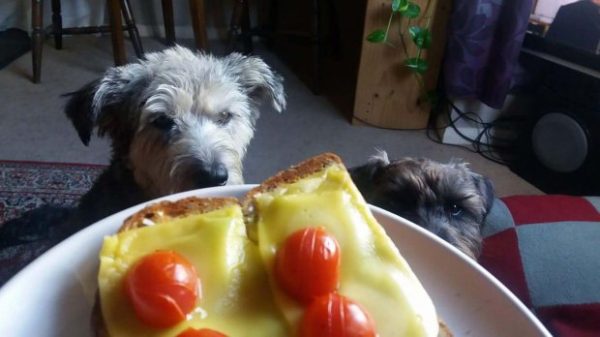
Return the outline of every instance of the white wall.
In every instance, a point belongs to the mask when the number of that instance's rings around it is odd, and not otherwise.
[[[556,15],[560,7],[564,5],[579,1],[580,0],[539,0],[534,11],[534,17],[542,22],[551,23]]]

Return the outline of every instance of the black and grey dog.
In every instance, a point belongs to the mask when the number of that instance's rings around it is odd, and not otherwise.
[[[89,84],[71,95],[65,110],[84,144],[88,144],[95,129],[100,136],[108,135],[112,142],[112,158],[109,166],[101,175],[88,193],[83,196],[76,208],[68,209],[45,206],[7,223],[0,227],[0,248],[44,241],[50,246],[78,230],[104,217],[141,202],[172,193],[204,187],[243,183],[242,162],[247,147],[254,134],[254,126],[259,114],[259,103],[267,99],[279,113],[286,107],[282,78],[258,57],[248,57],[236,53],[220,58],[192,51],[178,46],[161,52],[147,54],[145,60],[108,70],[101,79]]]
[[[406,158],[393,161],[389,160],[386,152],[381,151],[364,165],[351,169],[350,172],[355,183],[368,202],[399,215],[425,228],[445,240],[473,258],[477,258],[480,252],[482,239],[481,234],[481,226],[493,203],[494,193],[490,180],[473,172],[462,162],[440,163],[427,159]]]

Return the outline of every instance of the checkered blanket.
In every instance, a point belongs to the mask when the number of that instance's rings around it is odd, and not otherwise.
[[[497,200],[486,220],[483,230],[485,238],[482,255],[479,262],[500,280],[532,310],[556,337],[600,337],[600,197],[579,197],[548,195],[546,196],[515,196]]]

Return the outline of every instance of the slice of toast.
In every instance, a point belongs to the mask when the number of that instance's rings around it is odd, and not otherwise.
[[[124,337],[128,336],[173,337],[190,328],[198,329],[208,328],[233,336],[261,337],[266,336],[286,336],[287,327],[274,304],[267,280],[267,275],[264,269],[256,246],[247,237],[241,208],[236,198],[212,198],[206,199],[193,197],[173,202],[160,202],[137,212],[126,220],[118,233],[105,238],[100,254],[100,266],[98,275],[100,307],[95,311],[93,323],[98,336]],[[193,265],[200,281],[199,297],[194,309],[188,313],[184,321],[166,328],[157,329],[149,327],[140,321],[123,291],[123,283],[132,267],[143,257],[160,250],[175,251]]]
[[[235,198],[206,198],[190,197],[172,202],[168,201],[163,201],[146,207],[127,218],[119,229],[118,233],[167,222],[171,220],[196,214],[202,214],[217,210],[227,206],[238,205],[238,200]],[[91,324],[92,330],[97,337],[111,337],[106,328],[102,312],[99,293],[97,293],[91,316]]]
[[[312,193],[325,193],[329,190],[345,190],[361,211],[368,208],[366,203],[352,182],[347,171],[340,158],[334,154],[326,153],[302,162],[267,179],[262,184],[248,192],[242,202],[244,216],[248,234],[251,240],[258,243],[267,269],[273,271],[274,252],[282,241],[275,240],[273,244],[260,248],[268,239],[268,231],[264,227],[275,226],[290,226],[289,222],[285,224],[276,221],[270,224],[263,219],[265,213],[270,214],[286,213],[281,210],[286,208],[286,197],[291,198],[289,210],[296,210],[300,213],[311,212],[310,207],[315,208],[314,212],[319,213],[329,198],[322,198],[312,206],[307,203],[298,209],[296,199],[304,201],[304,195]],[[303,309],[279,290],[275,290],[275,297],[289,322],[293,325],[297,324]],[[438,320],[439,329],[438,337],[451,337],[452,335],[447,327],[442,321]],[[271,271],[271,289],[277,289],[276,282]],[[269,215],[283,222],[286,218],[276,215]],[[282,235],[279,228],[274,236],[284,237],[290,233]],[[368,222],[372,216],[367,209],[365,216]],[[312,214],[306,217],[313,220],[319,217]],[[293,211],[288,214],[291,218],[297,218]],[[329,185],[334,186],[321,189],[320,185]],[[392,245],[391,241],[379,240]],[[342,248],[342,256],[344,256],[344,246]],[[333,200],[335,194],[330,194]],[[299,222],[296,220],[289,220],[293,222]],[[319,223],[310,225],[323,225]],[[380,228],[374,228],[376,232]],[[382,227],[381,232],[385,234]],[[393,249],[397,251],[394,245]]]

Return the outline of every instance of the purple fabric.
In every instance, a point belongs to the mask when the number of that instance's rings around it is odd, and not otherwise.
[[[444,66],[445,89],[448,95],[456,97],[469,98],[477,98],[488,105],[495,108],[501,108],[511,87],[513,75],[527,27],[533,4],[533,0],[454,0],[454,7],[448,30],[449,35]]]

